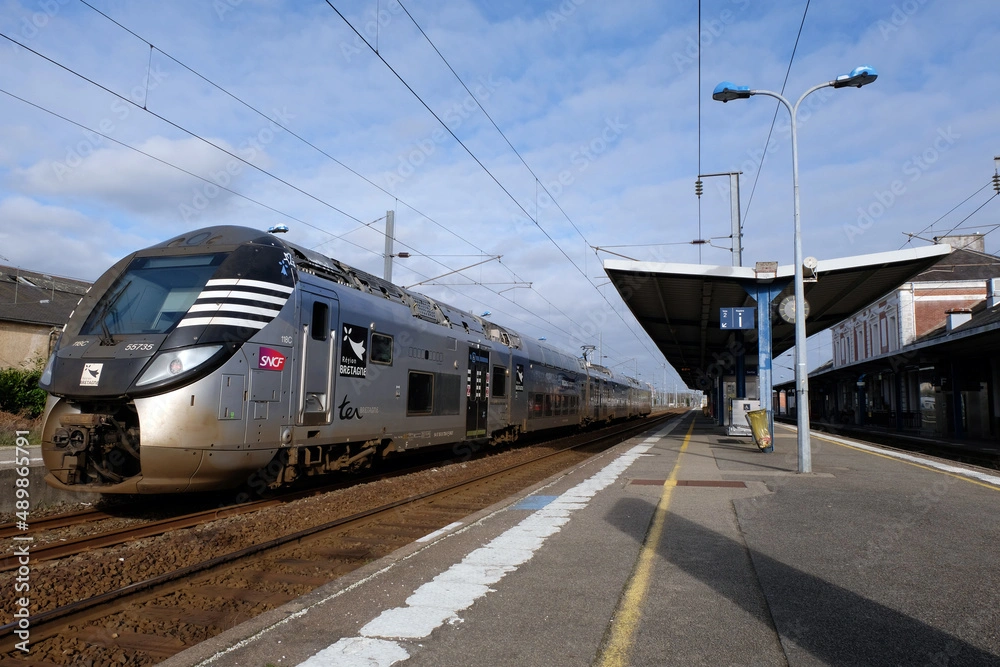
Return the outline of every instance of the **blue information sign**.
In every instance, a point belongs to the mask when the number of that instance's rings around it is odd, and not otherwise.
[[[756,308],[750,307],[736,307],[732,308],[720,308],[720,329],[755,329],[755,312]]]

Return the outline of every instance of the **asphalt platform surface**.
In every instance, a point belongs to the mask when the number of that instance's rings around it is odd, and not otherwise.
[[[1000,473],[896,453],[812,433],[812,473],[799,474],[795,429],[778,425],[773,454],[760,453],[747,438],[730,438],[697,412],[691,412],[507,500],[166,661],[168,667],[203,665],[529,666],[634,665],[1000,665]]]

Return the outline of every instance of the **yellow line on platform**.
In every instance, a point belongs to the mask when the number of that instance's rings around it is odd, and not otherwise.
[[[657,547],[661,537],[672,493],[676,485],[682,455],[688,446],[695,424],[693,419],[679,451],[677,460],[664,487],[652,520],[651,526],[642,547],[635,567],[626,585],[625,592],[614,615],[608,637],[602,650],[594,664],[599,667],[625,667],[628,663],[628,658],[640,620],[642,604],[648,589]]]
[[[958,474],[898,457],[871,451],[869,449],[852,445],[846,442],[836,440],[813,433],[812,437],[823,441],[866,454],[905,464],[928,471],[940,474],[995,491],[1000,490],[997,486],[965,475]]]

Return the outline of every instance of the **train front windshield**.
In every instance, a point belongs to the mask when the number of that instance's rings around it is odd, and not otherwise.
[[[228,253],[215,254],[150,257],[135,258],[99,301],[82,327],[81,334],[107,336],[135,334],[162,334],[170,332],[190,308]]]

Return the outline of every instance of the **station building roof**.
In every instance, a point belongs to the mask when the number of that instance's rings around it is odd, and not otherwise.
[[[62,326],[90,286],[88,282],[46,274],[8,266],[0,266],[0,323],[9,322],[37,326]]]
[[[782,289],[767,312],[772,324],[772,354],[776,356],[794,346],[794,326],[778,316],[777,306],[784,298],[793,294],[794,265],[783,265],[759,275],[754,267],[742,267],[616,260],[604,261],[604,269],[637,320],[688,386],[697,387],[696,379],[715,362],[714,354],[722,354],[733,345],[734,331],[720,329],[720,309],[730,307],[757,307],[756,301],[744,289],[760,283],[770,283]],[[818,261],[813,273],[815,279],[805,282],[804,293],[809,309],[806,325],[807,335],[814,335],[840,322],[951,253],[950,245],[938,244],[925,247]],[[744,342],[747,369],[755,368],[757,361],[756,332],[747,330]]]

